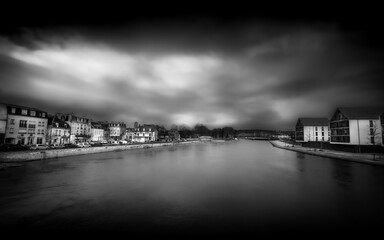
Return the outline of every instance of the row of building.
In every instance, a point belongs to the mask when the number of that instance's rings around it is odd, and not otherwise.
[[[0,103],[0,143],[25,145],[36,144],[54,144],[58,145],[72,143],[93,141],[97,142],[114,141],[123,140],[133,142],[150,142],[158,140],[158,132],[155,125],[148,124],[140,125],[136,122],[133,128],[128,128],[124,122],[112,122],[102,121],[94,122],[89,118],[76,115],[72,113],[68,114],[57,113],[51,116],[45,111],[39,109],[22,106]],[[169,133],[174,138],[176,134]]]
[[[332,145],[357,146],[384,146],[384,108],[337,108],[336,110],[330,118],[299,118],[296,124],[295,135],[296,141],[305,143],[308,142],[328,142]]]

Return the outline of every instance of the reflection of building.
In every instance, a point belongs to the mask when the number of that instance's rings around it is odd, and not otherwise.
[[[110,138],[112,138],[116,140],[121,140],[123,135],[124,135],[126,128],[126,124],[122,122],[118,122],[116,123],[112,122],[108,124],[109,128],[109,134]]]
[[[380,116],[383,112],[383,109],[377,108],[338,108],[333,115],[330,122],[331,136],[331,144],[356,145],[378,145],[382,144],[382,134],[380,120]]]
[[[46,138],[48,117],[47,112],[38,109],[8,104],[0,104],[0,143],[19,144],[23,145],[28,144],[46,144]]]
[[[296,141],[301,142],[314,142],[312,141],[320,142],[329,141],[329,135],[328,128],[329,120],[326,118],[299,118],[296,124],[296,132],[295,137]]]
[[[96,122],[92,122],[91,125],[91,141],[100,142],[98,141],[103,141],[105,140],[104,135],[104,129],[102,124]]]
[[[48,137],[47,141],[51,144],[59,145],[64,144],[68,144],[70,141],[70,130],[71,130],[70,126],[66,122],[61,120],[55,116],[49,118],[48,123]]]
[[[158,132],[155,126],[153,125],[141,125],[143,126],[139,126],[133,130],[134,134],[133,142],[144,142],[157,141],[158,136]]]
[[[65,114],[57,113],[56,116],[61,120],[66,122],[70,126],[71,130],[70,141],[71,143],[80,142],[84,142],[88,140],[91,136],[91,119],[86,117],[80,117],[73,114],[73,113],[69,114]]]

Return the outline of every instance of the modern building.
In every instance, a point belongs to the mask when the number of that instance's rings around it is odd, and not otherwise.
[[[146,125],[139,126],[133,130],[134,134],[134,136],[132,140],[134,142],[139,142],[143,143],[146,142],[157,141],[158,137],[158,132],[155,126],[154,125],[150,125],[144,124]]]
[[[329,133],[328,129],[329,121],[327,118],[299,118],[296,124],[295,138],[297,142],[325,142],[329,141]]]
[[[379,108],[337,108],[332,117],[330,121],[331,139],[330,144],[354,145],[358,146],[379,145],[383,145],[382,125],[383,115],[383,109]]]
[[[84,117],[76,116],[75,114],[71,113],[72,114],[67,114],[57,113],[56,115],[60,120],[64,121],[69,125],[71,129],[70,142],[72,143],[83,142],[88,141],[91,137],[91,119],[83,116]]]
[[[122,122],[112,122],[108,124],[109,128],[109,137],[115,140],[121,140],[123,136],[125,133],[126,128],[126,124]]]
[[[105,137],[104,128],[102,124],[96,122],[92,122],[91,125],[91,139],[89,140],[96,142],[100,142],[106,140],[104,137]]]
[[[0,103],[0,143],[17,144],[23,145],[30,144],[45,144],[46,142],[47,127],[48,121],[48,116],[47,112],[34,108],[9,104]]]
[[[47,142],[50,144],[55,145],[59,145],[66,144],[70,143],[70,138],[71,132],[70,134],[71,129],[68,123],[65,122],[55,116],[53,116],[48,118],[48,126],[47,131],[48,129],[48,135]]]

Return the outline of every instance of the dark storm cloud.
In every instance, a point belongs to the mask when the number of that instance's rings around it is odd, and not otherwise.
[[[41,29],[27,29],[21,34],[0,37],[0,74],[1,80],[0,101],[11,101],[17,104],[39,107],[52,112],[74,112],[100,120],[126,121],[130,126],[134,121],[166,125],[203,123],[211,127],[230,125],[239,128],[273,128],[286,129],[291,128],[299,116],[328,116],[335,107],[345,105],[380,105],[383,101],[384,86],[381,80],[383,75],[383,56],[362,42],[358,32],[342,30],[337,23],[320,22],[312,25],[302,21],[289,22],[279,21],[215,21],[202,18],[193,21],[179,20],[132,22],[121,25],[106,25],[100,28],[85,26],[66,26]]]

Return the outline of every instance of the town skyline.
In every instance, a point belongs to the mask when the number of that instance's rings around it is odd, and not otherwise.
[[[78,21],[60,21],[51,23],[20,21],[0,33],[0,102],[39,108],[50,113],[74,113],[101,121],[121,121],[131,124],[135,122],[163,125],[168,128],[173,124],[193,126],[200,123],[212,128],[229,126],[238,129],[270,129],[293,130],[298,117],[328,117],[339,107],[383,106],[384,98],[382,45],[373,39],[377,36],[363,24],[353,28],[341,20],[343,15],[337,18],[311,18],[306,15],[302,18],[275,18],[239,15],[233,18],[196,15],[169,16],[165,15],[148,18],[140,16],[136,19],[118,19],[104,24]]]

